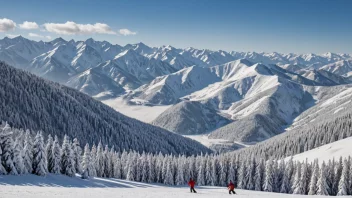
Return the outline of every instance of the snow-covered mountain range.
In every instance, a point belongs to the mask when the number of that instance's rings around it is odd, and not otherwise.
[[[20,36],[12,39],[6,37],[0,41],[0,59],[14,66],[31,72],[39,76],[67,85],[96,98],[102,100],[112,98],[121,97],[129,103],[142,103],[150,106],[159,105],[173,105],[151,123],[181,134],[197,134],[210,132],[209,138],[225,139],[233,141],[246,142],[256,142],[264,140],[281,133],[290,125],[295,125],[297,117],[319,105],[327,96],[334,97],[323,90],[333,87],[337,90],[345,90],[352,81],[352,56],[348,54],[327,53],[323,54],[295,54],[243,52],[234,52],[203,50],[192,48],[180,49],[170,46],[150,47],[142,43],[130,44],[124,46],[114,45],[108,42],[89,39],[85,41],[66,41],[62,38],[58,38],[50,42],[38,42],[29,40]]]

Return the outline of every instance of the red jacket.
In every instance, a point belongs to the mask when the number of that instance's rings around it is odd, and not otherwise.
[[[192,188],[194,188],[195,184],[195,181],[191,180],[188,182],[188,185]]]
[[[235,186],[231,181],[228,186],[229,190],[234,190]]]

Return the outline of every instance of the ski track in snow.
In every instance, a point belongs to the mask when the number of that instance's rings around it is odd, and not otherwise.
[[[126,198],[185,198],[190,197],[215,198],[228,197],[229,195],[226,187],[216,187],[206,186],[196,187],[197,194],[190,193],[189,188],[185,186],[179,187],[171,187],[158,184],[151,184],[128,181],[124,180],[100,178],[92,178],[88,180],[83,180],[77,177],[71,178],[61,175],[52,175],[50,174],[45,177],[35,176],[36,175],[13,176],[0,176],[0,198],[16,198],[20,197],[33,198],[51,197],[52,198],[88,198],[103,197]],[[312,197],[317,198],[325,196],[317,196],[295,195],[275,193],[241,190],[235,190],[237,194],[235,197],[246,198],[270,198],[293,197],[297,198],[304,197]]]

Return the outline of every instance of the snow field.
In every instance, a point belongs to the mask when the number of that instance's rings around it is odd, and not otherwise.
[[[0,198],[17,198],[19,197],[34,198],[50,197],[55,198],[88,198],[103,197],[126,198],[191,198],[195,197],[210,198],[217,198],[228,197],[229,195],[226,187],[200,187],[196,186],[197,194],[190,193],[188,187],[184,186],[180,187],[171,187],[160,185],[142,183],[116,179],[92,178],[88,180],[84,180],[77,177],[73,178],[61,175],[54,175],[50,174],[45,177],[35,176],[36,175],[13,176],[0,176]],[[310,197],[319,198],[324,196],[291,195],[287,194],[271,193],[255,191],[239,190],[234,189],[238,195],[232,195],[241,198],[279,198],[283,197],[308,198]]]

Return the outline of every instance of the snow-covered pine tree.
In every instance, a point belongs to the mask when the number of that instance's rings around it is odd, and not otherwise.
[[[149,168],[148,174],[149,172],[148,179],[148,183],[152,183],[156,182],[156,169],[155,165],[156,167],[155,159],[153,155],[149,154],[148,157],[148,163],[147,161]]]
[[[257,165],[255,171],[255,178],[254,182],[255,182],[254,186],[256,191],[262,191],[264,175],[265,168],[264,163],[265,165],[264,159],[261,159]]]
[[[92,167],[90,167],[91,159],[91,155],[89,147],[89,144],[87,143],[84,148],[84,152],[82,162],[82,178],[84,179],[88,179],[90,175],[88,174],[92,171],[88,170]]]
[[[319,165],[318,160],[315,160],[314,162],[312,176],[311,174],[311,179],[309,185],[309,190],[308,194],[311,195],[315,195],[317,191],[317,183],[319,175]]]
[[[75,165],[73,153],[71,144],[68,136],[66,135],[65,134],[64,139],[62,144],[61,163],[61,173],[67,175],[71,177],[75,176]]]
[[[326,166],[324,161],[320,169],[320,171],[319,178],[317,184],[317,190],[316,194],[319,195],[329,195],[328,191],[329,189],[327,188],[329,188],[326,182]]]
[[[141,182],[147,183],[149,179],[148,176],[149,178],[149,168],[150,170],[147,158],[147,156],[144,152],[141,157]]]
[[[296,184],[295,187],[293,194],[306,194],[306,190],[308,182],[307,181],[307,162],[306,162],[301,165],[301,173],[299,179],[298,178],[297,182],[295,181]],[[297,179],[295,176],[295,180]]]
[[[110,158],[109,149],[107,145],[106,145],[103,152],[103,156],[102,161],[103,161],[102,165],[103,163],[102,172],[102,177],[106,177],[109,178],[110,176],[111,169],[110,168],[112,167],[109,167],[109,163],[111,159]],[[140,180],[135,180],[138,181]]]
[[[122,179],[122,167],[121,158],[118,157],[118,156],[114,159],[116,160],[114,164],[114,178],[121,179]]]
[[[339,189],[339,182],[341,177],[343,165],[343,161],[342,157],[340,157],[338,162],[336,164],[335,168],[335,172],[334,177],[335,175],[333,182],[333,187],[332,191],[331,191],[333,195],[336,195]]]
[[[58,174],[61,172],[61,149],[59,143],[58,137],[55,135],[52,147],[52,157],[49,162],[48,160],[49,165],[47,165],[51,167],[51,173]]]
[[[157,157],[156,162],[156,181],[159,183],[163,183],[163,161],[164,159],[162,154],[160,153],[162,152],[160,152]]]
[[[229,180],[235,181],[236,179],[236,157],[234,156],[232,156],[230,160],[229,170],[228,179]]]
[[[26,130],[24,142],[23,154],[24,156],[23,160],[24,164],[24,174],[32,173],[33,171],[33,166],[32,168],[33,160],[33,144],[31,135],[29,130]]]
[[[10,126],[6,123],[4,127],[0,130],[0,145],[2,152],[1,159],[2,165],[8,174],[13,175],[17,175],[18,173],[15,166],[13,161],[14,143],[12,137],[12,130]]]
[[[73,157],[74,157],[76,173],[82,173],[82,165],[81,167],[82,159],[82,147],[81,149],[80,144],[77,138],[74,138],[72,144]]]
[[[276,176],[277,177],[276,182],[276,192],[280,192],[282,187],[284,174],[285,174],[285,169],[286,165],[285,160],[281,160],[279,163],[279,164]]]
[[[198,185],[204,186],[206,182],[205,181],[206,164],[206,162],[203,156],[200,160],[199,158],[200,162],[200,165],[198,169],[198,175],[197,179]]]
[[[255,186],[254,175],[255,177],[256,162],[254,158],[250,158],[247,162],[247,166],[248,168],[246,174],[247,179],[248,177],[248,181],[246,187],[247,190],[254,190]]]
[[[274,188],[273,183],[274,185],[274,177],[273,166],[273,162],[270,158],[269,160],[267,160],[265,167],[265,176],[263,190],[267,192],[273,192]]]
[[[240,164],[239,171],[238,170],[237,184],[239,189],[245,189],[246,185],[246,180],[245,178],[247,169],[246,171],[246,164],[244,163],[246,163],[243,159]]]
[[[338,191],[337,195],[339,196],[343,196],[348,195],[349,185],[349,171],[350,167],[347,159],[346,158],[343,162],[343,167],[339,183],[338,187]]]
[[[51,173],[53,169],[53,162],[54,158],[53,151],[53,144],[54,142],[52,137],[49,133],[47,140],[47,143],[45,148],[46,152],[47,164],[47,168],[48,172],[50,172]]]
[[[278,162],[277,160],[273,160],[273,169],[272,167],[273,175],[273,192],[279,192],[279,185],[280,187],[279,180],[279,167]]]
[[[47,173],[47,162],[45,149],[44,144],[44,139],[42,133],[43,132],[38,132],[36,136],[35,135],[35,140],[33,146],[33,173],[40,176],[45,176]]]
[[[126,167],[127,165],[127,172],[126,179],[132,181],[136,181],[137,177],[136,171],[137,169],[137,154],[135,153],[131,153],[131,151],[128,155],[128,161]]]
[[[214,156],[212,160],[212,170],[211,185],[216,186],[218,186],[219,183],[218,182],[219,178],[220,166],[218,162],[218,160],[216,156]]]
[[[116,161],[117,154],[114,149],[114,147],[112,147],[109,152],[109,159],[108,163],[109,173],[109,177],[114,177],[115,173],[114,175],[114,164]]]
[[[222,186],[226,186],[228,181],[228,177],[227,179],[228,173],[228,169],[229,165],[228,160],[226,156],[222,156],[220,159],[220,165],[221,169],[219,183]]]
[[[96,170],[96,172],[98,177],[102,177],[104,173],[104,159],[103,146],[101,142],[99,142],[97,147],[96,162],[96,166],[95,164]]]
[[[326,182],[328,186],[328,191],[329,195],[334,195],[333,189],[334,183],[335,173],[335,169],[336,163],[334,159],[333,160],[329,160],[328,165],[326,167]]]
[[[301,170],[302,170],[301,168],[301,164],[298,160],[296,163],[295,169],[295,173],[292,187],[293,194],[302,194],[300,186]]]
[[[177,162],[178,166],[176,176],[176,185],[184,185],[185,183],[184,176],[185,166],[185,162],[183,157],[179,157],[178,160],[178,164]]]
[[[283,193],[290,193],[291,191],[292,182],[291,184],[293,172],[294,171],[293,164],[293,158],[291,157],[287,163],[286,163],[284,172],[283,176],[282,181],[280,192]]]
[[[91,169],[90,169],[91,171],[89,175],[93,177],[96,177],[97,176],[96,167],[96,159],[97,149],[94,143],[92,147],[90,154],[91,152],[91,157],[90,155],[91,160],[90,163]]]
[[[166,176],[165,174],[164,184],[169,185],[174,185],[174,177],[172,167],[172,162],[171,158],[168,158],[167,156],[166,167]]]
[[[13,161],[16,168],[18,174],[24,174],[25,172],[23,150],[23,134],[21,131],[20,134],[16,137],[13,156]]]

